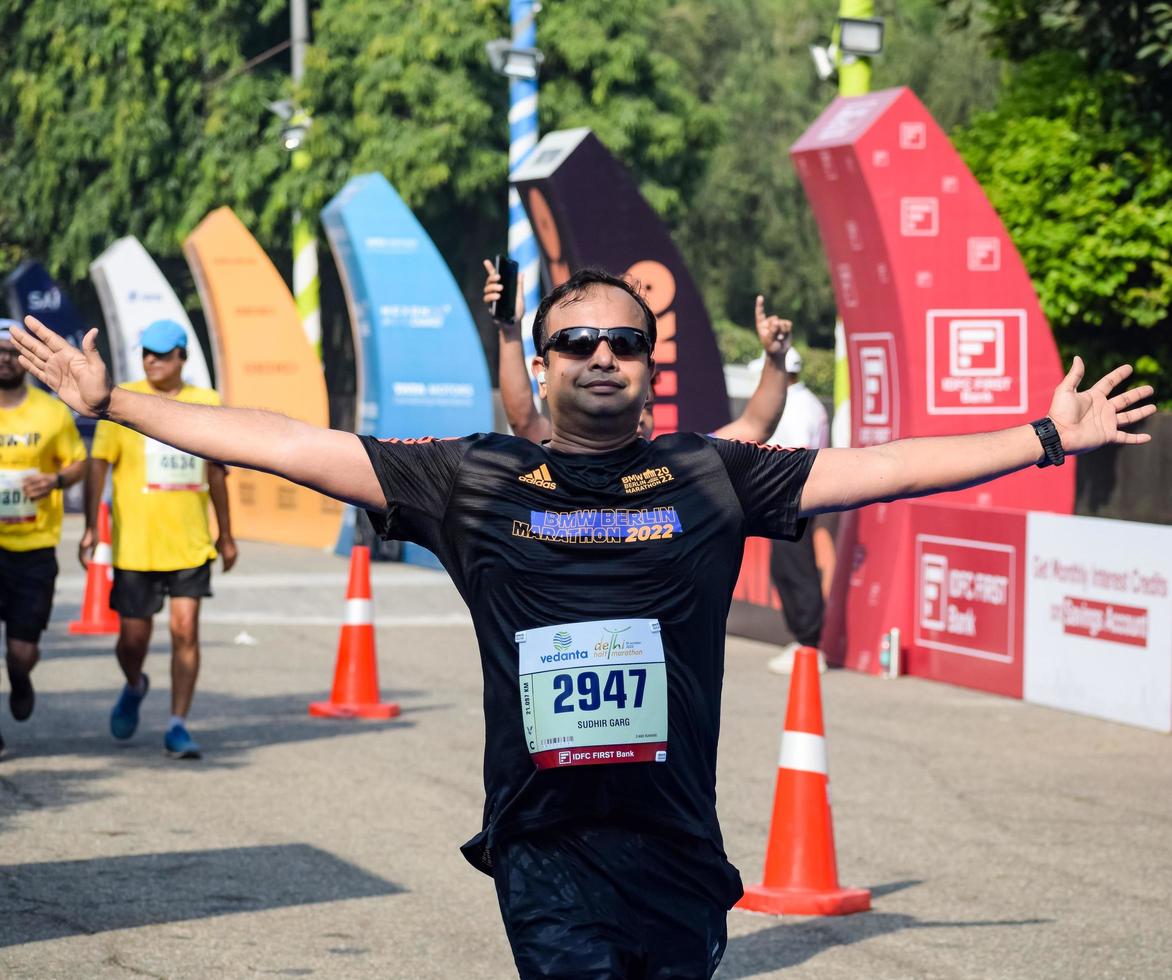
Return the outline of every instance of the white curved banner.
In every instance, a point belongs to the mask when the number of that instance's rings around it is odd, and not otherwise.
[[[188,336],[188,356],[182,376],[187,383],[197,387],[212,388],[211,376],[199,341],[179,300],[151,256],[134,236],[127,236],[116,241],[90,264],[90,273],[96,287],[106,322],[115,382],[122,383],[144,378],[140,340],[143,330],[155,320],[170,319],[182,325]]]

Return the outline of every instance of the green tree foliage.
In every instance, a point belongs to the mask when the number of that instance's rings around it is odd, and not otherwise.
[[[5,71],[0,74],[0,176],[16,193],[0,198],[0,267],[29,254],[43,258],[68,285],[83,282],[89,261],[119,235],[136,234],[168,269],[182,269],[180,242],[209,209],[230,204],[287,274],[293,210],[313,216],[351,175],[382,170],[427,226],[471,298],[478,294],[479,257],[502,249],[506,235],[507,85],[486,63],[484,41],[508,34],[507,0],[314,0],[305,84],[295,93],[288,84],[288,54],[253,62],[287,37],[287,1],[93,0],[85,5],[49,0],[0,0],[0,35],[5,38]],[[648,199],[668,221],[702,287],[726,350],[741,359],[756,352],[751,325],[753,297],[764,291],[772,308],[795,319],[802,340],[829,345],[835,307],[818,235],[788,156],[788,148],[835,93],[832,85],[816,81],[806,46],[830,30],[836,6],[831,0],[550,0],[539,15],[539,39],[546,56],[540,98],[542,130],[589,125],[631,169]],[[888,17],[888,56],[877,64],[876,85],[911,83],[947,127],[992,101],[997,70],[977,46],[977,27],[948,28],[934,0],[884,0],[877,10]],[[312,164],[294,172],[280,141],[281,123],[266,104],[292,97],[314,117],[304,144]]]
[[[1140,378],[1167,394],[1172,376],[1172,149],[1168,128],[1172,77],[1152,45],[1159,45],[1158,22],[1163,4],[998,1],[989,5],[989,27],[995,42],[1009,55],[1023,58],[995,111],[978,117],[957,135],[959,149],[987,190],[1023,256],[1065,359],[1081,353],[1093,375],[1124,361],[1133,363]],[[1117,34],[1091,22],[1099,15]],[[1016,34],[1033,30],[1030,40]]]
[[[741,362],[757,355],[751,317],[755,295],[764,293],[771,308],[794,320],[796,335],[818,346],[832,347],[835,303],[819,233],[787,151],[836,93],[834,84],[817,81],[807,46],[828,36],[838,4],[820,0],[747,0],[738,4],[677,3],[674,18],[691,29],[665,29],[665,36],[688,40],[676,45],[692,74],[707,81],[700,93],[714,108],[723,130],[687,212],[678,222],[677,235],[708,302],[726,360]],[[887,17],[886,52],[875,65],[875,88],[910,84],[946,130],[975,110],[994,105],[1000,70],[985,50],[980,31],[973,25],[953,26],[934,0],[902,0],[876,4],[877,13]]]
[[[182,214],[209,156],[226,151],[205,124],[224,96],[214,81],[241,62],[242,45],[264,46],[271,38],[268,27],[284,5],[271,1],[259,7],[236,0],[216,0],[196,5],[177,0],[95,0],[80,5],[51,0],[0,0],[0,37],[4,38],[4,70],[0,74],[0,179],[7,190],[0,202],[0,254],[12,260],[29,251],[46,259],[53,271],[73,279],[84,278],[89,262],[117,235],[136,233],[150,250],[163,255],[177,254]],[[263,156],[248,146],[248,166],[263,169]],[[258,101],[251,114],[253,120],[264,118],[264,102]],[[242,166],[239,153],[227,161],[233,170]],[[235,136],[244,128],[237,117],[229,131]]]

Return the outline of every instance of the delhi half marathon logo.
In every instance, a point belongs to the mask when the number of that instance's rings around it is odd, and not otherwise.
[[[603,628],[603,637],[595,643],[593,649],[594,655],[606,658],[639,656],[643,650],[642,643],[638,641],[624,641],[619,638],[621,634],[626,632],[632,627],[628,626],[619,629],[606,627]]]
[[[525,483],[549,490],[556,490],[557,484],[553,481],[552,476],[546,464],[543,464],[536,469],[528,473],[518,477],[519,481]]]
[[[570,648],[573,644],[573,639],[570,633],[566,631],[558,631],[553,638],[553,644],[556,650],[560,651],[564,651]]]

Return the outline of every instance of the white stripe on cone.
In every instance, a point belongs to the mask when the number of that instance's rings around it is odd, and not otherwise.
[[[95,547],[94,553],[92,561],[100,565],[106,565],[108,566],[112,564],[112,549],[109,543],[99,542]]]
[[[373,605],[371,599],[353,598],[346,600],[344,625],[369,625],[373,623]]]
[[[826,745],[824,736],[797,731],[785,730],[782,737],[779,764],[780,768],[826,775],[828,771]]]

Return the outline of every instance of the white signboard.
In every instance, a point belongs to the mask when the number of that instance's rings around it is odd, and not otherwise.
[[[114,242],[89,267],[97,290],[107,327],[115,381],[122,383],[144,378],[140,340],[143,330],[156,320],[167,319],[180,323],[188,337],[187,359],[183,372],[184,381],[194,386],[212,388],[209,371],[201,347],[183,307],[151,256],[134,236],[128,236]]]
[[[1166,732],[1172,731],[1172,526],[1165,526],[1038,513],[1028,514],[1024,686],[1024,700]]]

